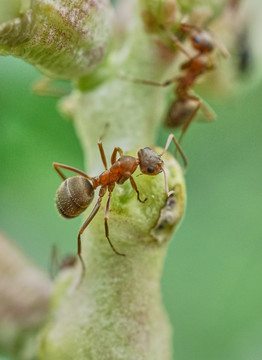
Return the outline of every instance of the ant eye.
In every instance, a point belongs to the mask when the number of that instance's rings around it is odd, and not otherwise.
[[[193,41],[198,44],[199,42],[200,44],[200,42],[199,38],[195,36],[194,38],[193,36]]]
[[[150,167],[149,166],[147,170],[149,174],[150,173],[153,173],[154,172],[154,168]]]

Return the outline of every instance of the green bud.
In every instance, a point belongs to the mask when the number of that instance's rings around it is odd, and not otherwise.
[[[146,31],[151,32],[157,32],[163,27],[168,29],[174,25],[175,21],[178,21],[177,14],[177,4],[176,0],[157,0],[153,1],[147,0],[140,0],[140,5],[142,10],[141,14],[145,27]]]
[[[73,2],[68,0],[51,1],[43,0],[33,0],[29,9],[19,15],[18,10],[13,11],[14,19],[4,22],[0,27],[0,54],[5,55],[13,55],[24,59],[37,67],[49,76],[67,79],[76,79],[94,70],[104,57],[111,35],[113,15],[110,3],[106,0],[95,2],[91,0],[77,0]]]

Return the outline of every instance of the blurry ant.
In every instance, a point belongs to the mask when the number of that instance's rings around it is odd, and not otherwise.
[[[77,244],[78,244],[77,253],[82,265],[83,269],[85,269],[84,263],[81,254],[81,235],[97,213],[101,205],[102,199],[108,189],[108,199],[106,205],[104,220],[105,230],[105,235],[113,251],[118,255],[125,256],[125,254],[118,252],[113,245],[109,237],[108,221],[111,197],[115,184],[122,184],[129,179],[132,187],[136,191],[138,201],[143,203],[148,199],[141,200],[135,181],[132,175],[139,165],[141,173],[149,175],[156,175],[163,172],[165,183],[165,193],[166,197],[170,196],[174,191],[168,192],[167,176],[163,167],[164,163],[161,158],[168,148],[172,140],[175,144],[183,159],[185,167],[187,163],[186,158],[181,148],[174,135],[170,134],[168,138],[164,149],[159,155],[154,151],[148,147],[138,150],[137,158],[132,156],[124,155],[121,148],[115,147],[111,156],[111,166],[108,170],[105,154],[100,137],[98,144],[100,154],[105,170],[99,176],[91,177],[84,172],[74,167],[54,162],[53,166],[63,180],[64,180],[57,191],[56,198],[56,205],[57,209],[62,216],[66,218],[74,218],[81,214],[92,202],[94,195],[94,190],[100,186],[99,197],[92,211],[81,227],[78,233]],[[67,178],[60,169],[68,170],[80,175]],[[121,156],[117,160],[117,153]]]
[[[51,249],[51,254],[50,259],[49,270],[51,279],[54,279],[58,272],[65,269],[74,267],[76,264],[77,257],[74,255],[67,255],[62,258],[61,257],[58,247],[54,244]]]
[[[134,79],[130,79],[132,82],[164,87],[171,85],[172,83],[176,83],[174,90],[175,98],[171,104],[168,111],[164,122],[167,127],[172,128],[178,128],[182,127],[181,133],[178,142],[181,143],[182,138],[199,110],[201,108],[206,118],[210,121],[214,120],[215,116],[213,112],[201,99],[190,92],[200,75],[201,75],[215,68],[215,57],[212,55],[216,47],[218,48],[224,57],[228,56],[228,53],[224,46],[220,43],[210,31],[202,29],[192,25],[180,24],[180,30],[184,33],[190,35],[190,39],[193,49],[197,51],[196,55],[191,56],[178,39],[178,38],[164,29],[165,32],[180,51],[184,53],[189,59],[181,65],[182,75],[171,79],[162,83],[148,80]],[[121,78],[128,79],[128,77],[120,75]]]
[[[252,51],[251,51],[249,38],[248,29],[245,27],[237,37],[237,41],[238,69],[241,74],[249,73],[247,72],[251,69],[252,62]]]

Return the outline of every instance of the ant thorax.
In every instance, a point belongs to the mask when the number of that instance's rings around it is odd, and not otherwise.
[[[148,175],[156,175],[163,171],[162,168],[164,162],[158,154],[150,148],[148,147],[139,150],[138,153],[139,164],[141,172]]]
[[[134,157],[126,155],[127,156],[121,156],[118,160],[113,163],[111,167],[103,172],[98,176],[92,178],[94,188],[105,185],[113,184],[115,183],[122,184],[127,180],[128,180],[133,173],[134,173],[137,168],[138,164],[138,160]]]
[[[126,156],[121,156],[118,160],[111,168],[111,172],[113,172],[114,168],[114,165],[117,164],[118,168],[118,179],[115,181],[119,184],[123,184],[126,180],[128,180],[130,177],[135,171],[137,169],[138,163],[137,159],[131,156],[125,155]]]

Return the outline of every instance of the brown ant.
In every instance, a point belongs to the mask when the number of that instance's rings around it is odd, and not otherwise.
[[[58,189],[56,196],[56,206],[60,214],[64,217],[69,218],[73,218],[81,214],[92,202],[94,195],[94,190],[100,186],[99,197],[93,209],[88,217],[84,222],[79,231],[77,240],[78,248],[77,253],[84,269],[84,263],[81,254],[81,235],[97,213],[101,205],[102,199],[108,189],[108,196],[104,219],[105,231],[105,235],[113,251],[118,255],[125,256],[125,254],[118,252],[113,245],[109,237],[108,221],[111,197],[116,183],[122,184],[129,179],[132,187],[136,192],[138,201],[143,203],[148,199],[141,200],[135,181],[132,175],[139,165],[141,173],[149,175],[156,175],[163,172],[165,181],[165,193],[167,197],[174,192],[168,192],[167,176],[163,167],[164,161],[160,158],[167,150],[172,140],[175,144],[183,159],[185,166],[187,162],[186,158],[179,144],[173,134],[169,134],[164,150],[159,155],[154,151],[148,147],[138,150],[137,158],[132,156],[124,155],[121,148],[115,147],[111,156],[111,166],[108,170],[105,154],[100,137],[98,144],[101,157],[105,170],[99,176],[91,177],[84,172],[74,167],[54,162],[53,165],[55,169],[64,181]],[[62,173],[60,169],[69,170],[79,175],[68,178]],[[117,153],[121,156],[117,160]]]
[[[198,97],[191,93],[191,89],[201,75],[215,68],[215,58],[213,55],[216,46],[224,56],[228,56],[227,50],[224,47],[209,30],[200,29],[193,25],[181,24],[179,29],[182,33],[190,35],[191,46],[198,52],[195,55],[191,56],[178,39],[177,37],[162,28],[178,49],[186,55],[189,59],[180,66],[182,73],[180,76],[171,79],[162,83],[148,80],[135,79],[129,79],[133,82],[149,85],[165,87],[171,85],[172,83],[176,83],[174,90],[175,98],[171,104],[168,111],[164,122],[167,127],[172,128],[182,128],[180,136],[178,140],[180,143],[186,131],[196,115],[200,107],[205,116],[209,121],[213,120],[215,116],[212,110]],[[120,78],[128,79],[130,78],[120,75]]]
[[[61,270],[74,267],[76,264],[77,257],[74,255],[67,255],[62,258],[61,257],[58,247],[55,245],[53,245],[51,250],[50,263],[49,270],[51,279],[54,279],[57,274],[59,270]]]

